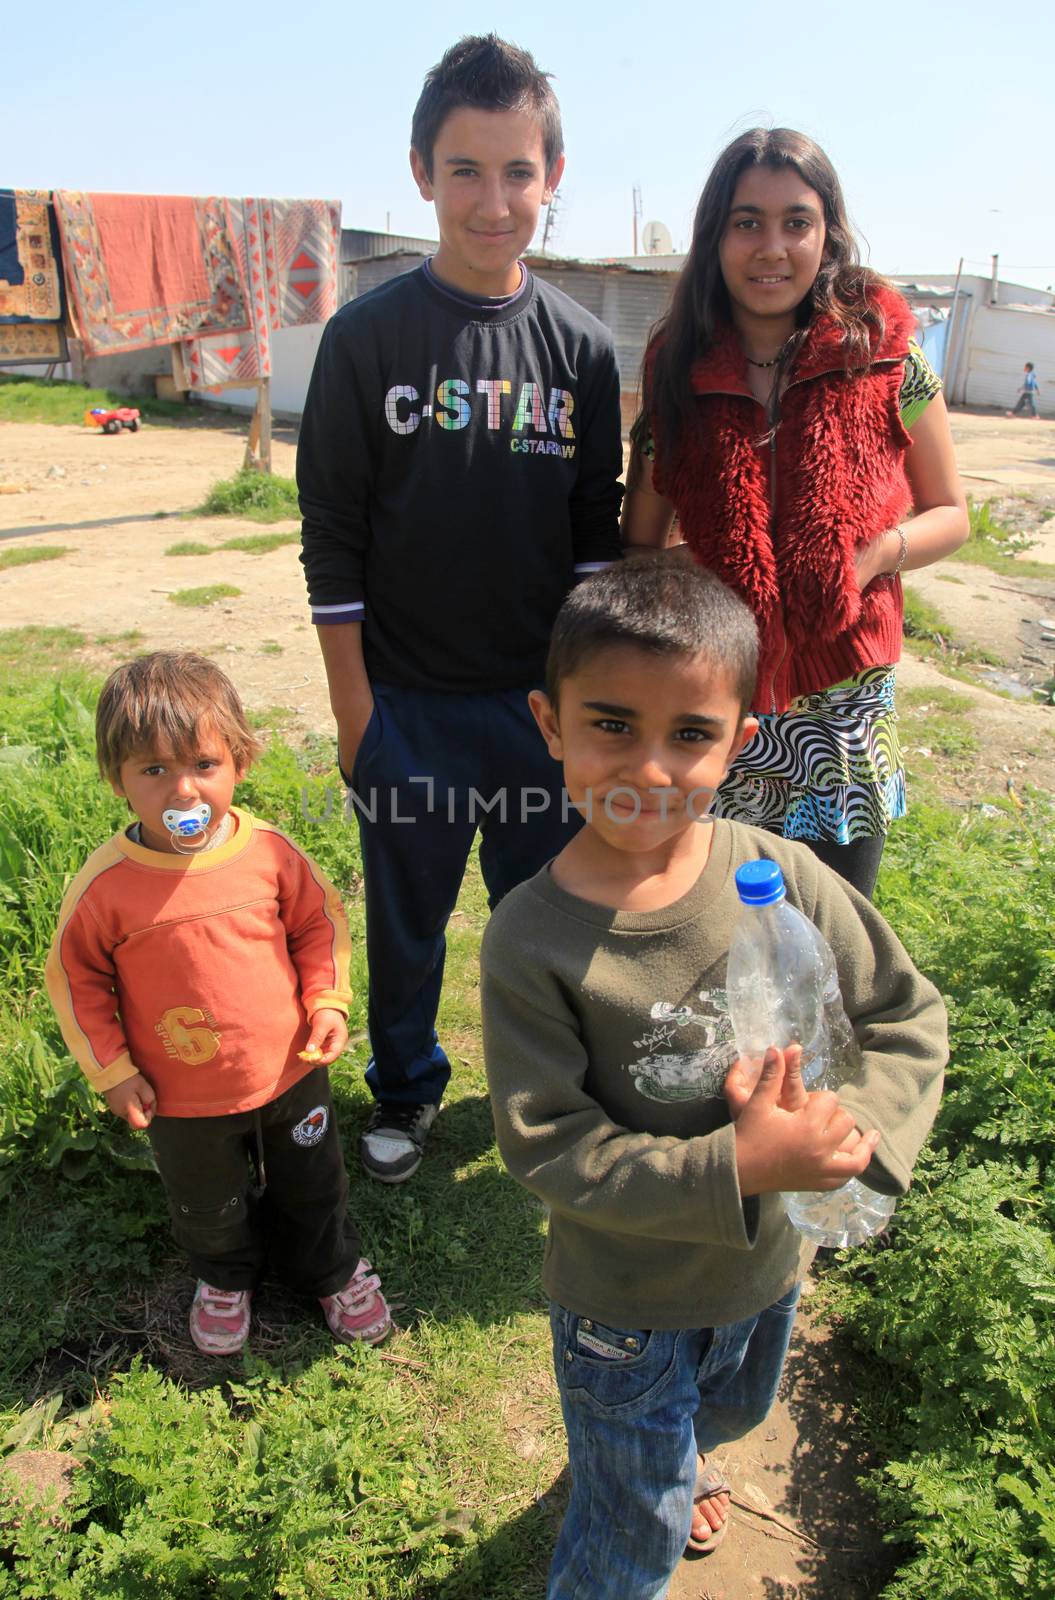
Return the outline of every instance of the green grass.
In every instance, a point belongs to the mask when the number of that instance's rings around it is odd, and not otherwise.
[[[209,606],[222,599],[238,597],[243,593],[238,587],[226,584],[218,583],[210,585],[189,588],[170,593],[168,599],[174,604],[187,607],[202,607]]]
[[[189,419],[188,407],[181,403],[161,400],[148,396],[128,396],[111,389],[97,388],[58,380],[52,381],[25,376],[0,374],[0,421],[17,421],[66,425],[82,425],[85,410],[100,406],[109,409],[135,405],[145,417],[172,421]]]
[[[0,570],[57,559],[68,553],[68,547],[56,546],[38,546],[34,547],[18,547],[0,548]]]
[[[914,640],[944,643],[951,637],[951,629],[936,607],[913,590],[906,587],[904,593],[904,620],[903,625],[905,637]]]
[[[565,1459],[539,1275],[544,1227],[542,1211],[503,1171],[494,1147],[479,1031],[478,948],[488,909],[474,858],[452,922],[439,1028],[456,1070],[422,1170],[405,1187],[374,1186],[357,1177],[356,1144],[373,1104],[364,1086],[366,973],[359,836],[344,816],[330,739],[316,738],[298,751],[276,735],[239,792],[249,809],[287,829],[345,892],[354,943],[352,1046],[333,1071],[335,1097],[363,1245],[397,1307],[398,1331],[385,1350],[334,1350],[314,1306],[264,1283],[248,1352],[228,1362],[196,1356],[185,1333],[191,1280],[169,1241],[162,1190],[137,1141],[97,1109],[67,1057],[42,989],[41,968],[64,887],[89,853],[128,816],[93,769],[92,708],[99,681],[70,664],[86,640],[69,629],[0,633],[0,718],[10,759],[0,759],[0,1176],[0,1283],[0,1454],[23,1442],[69,1452],[80,1464],[66,1522],[30,1510],[4,1529],[0,1600],[279,1600],[540,1600],[555,1529],[553,1487]],[[824,1293],[863,1356],[852,1426],[867,1429],[878,1463],[870,1478],[902,1562],[882,1600],[999,1600],[1055,1594],[1055,990],[1050,908],[1055,901],[1055,818],[1039,802],[983,819],[917,797],[909,818],[893,828],[880,881],[880,906],[950,1002],[953,1050],[947,1090],[931,1146],[883,1248],[865,1247],[824,1268]],[[966,725],[969,698],[945,687],[900,696],[905,721]]]
[[[295,480],[244,468],[231,478],[213,484],[204,500],[191,515],[198,516],[232,515],[260,522],[269,522],[300,518]]]
[[[283,728],[294,714],[289,707],[272,705],[267,707],[246,711],[247,719],[252,727],[258,731],[273,732]]]
[[[203,555],[211,554],[215,547],[199,541],[184,540],[170,546],[164,551],[165,556],[176,557]]]
[[[23,628],[0,630],[0,706],[3,702],[4,686],[12,682],[20,683],[24,677],[56,671],[77,651],[84,648],[88,641],[83,633],[74,628],[31,625]]]
[[[1051,908],[1055,894],[1055,849],[1051,801],[1030,803],[1019,813],[1002,799],[996,817],[969,815],[922,801],[891,831],[877,901],[922,970],[937,983],[949,1004],[952,1053],[943,1104],[909,1196],[900,1203],[887,1247],[853,1252],[827,1281],[830,1304],[868,1359],[855,1399],[880,1461],[869,1482],[902,1553],[898,1575],[882,1592],[882,1600],[997,1600],[1055,1594],[1055,957],[1051,937]]]
[[[910,776],[915,777],[935,771],[936,760],[940,759],[961,772],[967,768],[978,749],[978,737],[965,721],[974,704],[969,696],[942,687],[933,690],[917,689],[898,694],[900,740],[905,750]],[[930,750],[930,757],[920,755],[921,748]]]
[[[346,891],[354,944],[352,1048],[332,1073],[359,1229],[397,1310],[399,1330],[383,1351],[335,1350],[315,1306],[265,1284],[246,1355],[226,1362],[195,1356],[185,1331],[192,1281],[170,1242],[158,1178],[124,1163],[145,1148],[86,1100],[42,995],[41,966],[64,885],[92,849],[128,816],[95,774],[91,752],[92,680],[17,669],[0,677],[0,720],[24,753],[21,763],[0,764],[0,1129],[0,1272],[6,1308],[0,1323],[0,1452],[23,1442],[71,1451],[79,1461],[74,1514],[64,1527],[31,1513],[4,1536],[14,1556],[0,1571],[0,1596],[119,1597],[339,1600],[538,1600],[554,1534],[553,1511],[540,1504],[563,1468],[564,1446],[550,1372],[547,1319],[539,1281],[544,1220],[538,1206],[504,1174],[494,1147],[479,1038],[477,959],[487,899],[474,861],[453,920],[440,1025],[456,1074],[415,1184],[397,1190],[357,1180],[356,1143],[373,1104],[365,1088],[365,967],[358,830],[343,817],[331,741],[316,739],[300,754],[276,737],[239,791],[250,808],[289,830]],[[0,640],[0,659],[41,662],[45,639]],[[72,638],[55,633],[52,659],[67,658]]]
[[[1055,564],[1027,558],[1024,554],[1036,541],[999,521],[993,513],[991,500],[980,504],[969,499],[970,532],[967,542],[946,559],[974,565],[981,565],[999,574],[1046,580],[1055,579]]]
[[[300,534],[296,532],[278,532],[268,534],[235,536],[215,545],[192,540],[181,541],[167,548],[164,555],[174,557],[208,555],[215,554],[225,550],[233,550],[256,555],[264,554],[286,545],[299,543]]]
[[[235,550],[256,555],[268,553],[273,550],[291,544],[300,544],[300,532],[276,533],[269,534],[236,536],[224,541],[220,547],[224,550]]]
[[[120,646],[124,650],[133,650],[143,643],[145,636],[139,629],[130,629],[119,633],[99,635],[95,641],[97,645],[104,647]]]
[[[272,640],[263,640],[259,647],[260,653],[268,655],[278,655],[283,653],[283,646],[276,641]]]
[[[933,688],[917,688],[898,690],[898,711],[902,716],[937,712],[943,717],[966,715],[970,711],[974,703],[971,696],[940,686]]]
[[[906,584],[904,591],[904,636],[908,648],[919,657],[932,660],[950,675],[970,676],[962,670],[971,664],[1003,665],[1003,659],[985,647],[963,643],[955,638],[952,627],[941,614],[937,607]]]

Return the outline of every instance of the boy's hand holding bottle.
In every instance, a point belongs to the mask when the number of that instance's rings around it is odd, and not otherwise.
[[[751,1092],[744,1097],[749,1078],[739,1061],[726,1079],[726,1095],[735,1123],[738,1178],[743,1196],[785,1191],[836,1190],[865,1170],[881,1138],[877,1130],[863,1135],[855,1128],[853,1115],[842,1107],[833,1091],[806,1092],[801,1080],[799,1051],[786,1053],[773,1046],[766,1051],[761,1072]]]

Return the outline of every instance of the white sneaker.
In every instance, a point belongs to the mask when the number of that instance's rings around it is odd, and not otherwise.
[[[439,1111],[439,1105],[404,1105],[382,1102],[376,1107],[360,1140],[360,1154],[363,1167],[367,1174],[379,1181],[393,1184],[403,1182],[416,1171],[421,1162],[428,1133]]]

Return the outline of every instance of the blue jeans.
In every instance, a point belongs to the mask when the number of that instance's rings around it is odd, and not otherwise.
[[[369,981],[368,1024],[372,1054],[365,1080],[377,1100],[408,1105],[440,1103],[452,1070],[434,1031],[445,965],[447,923],[456,902],[475,835],[481,831],[480,864],[491,907],[559,852],[582,824],[562,803],[562,768],[550,755],[527,704],[528,688],[475,694],[433,692],[373,683],[374,714],[364,734],[350,779],[362,846]]]
[[[691,1527],[697,1456],[744,1435],[764,1419],[776,1395],[800,1293],[798,1284],[776,1303],[753,1317],[724,1327],[668,1331],[614,1328],[551,1305],[555,1368],[568,1441],[573,1490],[551,1565],[547,1600],[661,1600],[684,1552]]]

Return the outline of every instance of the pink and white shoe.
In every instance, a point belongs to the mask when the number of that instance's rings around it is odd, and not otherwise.
[[[370,1263],[365,1258],[360,1260],[350,1280],[340,1291],[319,1299],[329,1327],[336,1338],[349,1343],[360,1341],[370,1344],[381,1343],[391,1331],[392,1321],[388,1306],[380,1290],[379,1276],[371,1271]]]
[[[251,1290],[231,1291],[218,1289],[199,1279],[190,1313],[189,1326],[192,1340],[198,1350],[208,1354],[226,1355],[238,1353],[245,1343],[249,1331]]]

